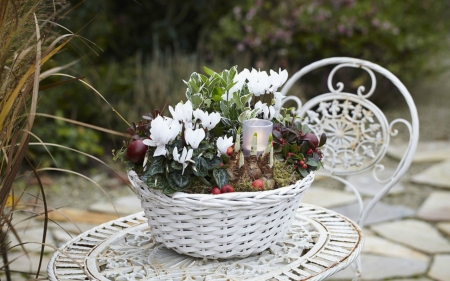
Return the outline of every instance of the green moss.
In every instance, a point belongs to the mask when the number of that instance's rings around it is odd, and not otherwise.
[[[301,175],[296,172],[292,164],[287,164],[285,161],[275,160],[274,161],[273,177],[276,183],[276,187],[280,187],[287,186],[294,183],[301,178]]]

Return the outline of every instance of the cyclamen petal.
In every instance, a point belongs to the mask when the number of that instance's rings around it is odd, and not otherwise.
[[[205,137],[205,133],[203,129],[202,128],[194,130],[190,128],[186,128],[184,134],[185,140],[187,144],[191,145],[192,148],[197,149],[200,143]]]
[[[192,104],[189,100],[184,104],[182,102],[178,103],[175,107],[175,109],[172,108],[172,106],[169,106],[169,111],[171,112],[172,116],[175,120],[181,121],[185,123],[191,123],[192,121],[192,115],[193,111]]]
[[[221,154],[226,154],[229,147],[233,145],[233,138],[231,135],[228,139],[225,135],[225,137],[219,137],[216,142],[216,145],[219,151],[219,157],[220,155]]]
[[[208,120],[206,122],[202,122],[202,126],[203,125],[209,130],[215,129],[213,128],[220,122],[221,118],[220,113],[214,112],[210,114],[209,113]]]
[[[193,154],[193,149],[191,149],[187,150],[186,147],[183,147],[182,153],[180,158],[180,154],[178,153],[178,149],[176,146],[173,151],[173,156],[174,160],[178,162],[183,165],[182,175],[183,173],[184,175],[184,171],[188,164],[189,159],[190,161]]]

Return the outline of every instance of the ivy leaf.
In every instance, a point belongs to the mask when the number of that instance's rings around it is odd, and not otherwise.
[[[205,177],[208,173],[208,162],[202,157],[198,157],[194,159],[195,163],[193,166],[193,174],[199,177]]]
[[[227,171],[226,173],[225,169],[217,169],[217,168],[213,170],[213,176],[215,181],[219,188],[220,188],[224,185],[228,183],[228,180],[229,182]]]

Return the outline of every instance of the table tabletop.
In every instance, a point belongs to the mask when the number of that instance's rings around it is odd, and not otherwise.
[[[312,205],[302,204],[298,210],[292,225],[283,238],[268,249],[259,254],[245,258],[220,260],[211,260],[191,257],[179,254],[155,242],[143,212],[120,218],[98,226],[77,236],[59,248],[52,257],[47,268],[49,280],[181,280],[323,280],[350,265],[361,252],[363,244],[362,232],[358,225],[346,217],[330,210]]]

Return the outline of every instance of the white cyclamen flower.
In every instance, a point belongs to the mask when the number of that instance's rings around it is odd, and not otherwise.
[[[184,132],[184,137],[187,144],[191,145],[192,148],[197,149],[200,143],[205,137],[205,133],[204,129],[201,128],[194,130],[191,128],[186,128]]]
[[[250,93],[251,93],[255,96],[257,96],[264,95],[266,91],[268,91],[270,84],[269,77],[266,71],[258,71],[254,69],[253,68],[247,78],[248,79],[248,83],[247,83]]]
[[[186,147],[183,148],[181,156],[180,155],[178,152],[178,148],[176,146],[173,151],[173,156],[174,160],[178,162],[183,165],[182,175],[183,173],[184,175],[184,171],[188,164],[187,162],[193,161],[191,159],[191,158],[193,154],[193,149],[189,149],[189,151],[187,151]]]
[[[213,112],[209,114],[206,112],[199,109],[196,109],[193,114],[195,119],[200,119],[203,127],[204,128],[208,130],[211,130],[220,122],[221,118],[220,113],[214,112]]]
[[[286,96],[285,96],[280,92],[275,92],[274,95],[275,102],[274,104],[274,108],[278,111],[280,110],[282,106],[282,102],[284,98],[286,98]]]
[[[270,86],[268,90],[268,91],[272,93],[274,92],[285,83],[288,77],[288,72],[285,70],[282,71],[280,67],[278,73],[272,70],[270,70],[270,74],[269,79],[271,85]]]
[[[155,119],[152,120],[151,125],[150,134],[150,138],[143,141],[145,145],[156,147],[156,149],[153,156],[158,156],[167,154],[166,144],[175,139],[177,135],[181,132],[182,127],[180,123],[176,120],[158,115]]]
[[[169,110],[175,120],[181,121],[185,123],[191,123],[192,121],[192,116],[193,110],[191,102],[188,100],[184,105],[182,102],[178,103],[175,107],[175,109],[172,108],[172,106],[169,106]]]
[[[225,135],[225,137],[219,137],[217,140],[216,144],[219,151],[218,156],[219,156],[222,154],[226,154],[229,147],[233,145],[233,138],[231,135],[228,139]]]
[[[263,103],[260,101],[258,101],[255,105],[255,109],[258,109],[258,114],[262,112],[263,114],[263,118],[267,120],[272,120],[275,114],[275,109],[273,106],[269,106],[265,103]]]

